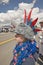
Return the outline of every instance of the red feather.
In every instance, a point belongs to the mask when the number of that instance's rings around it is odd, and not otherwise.
[[[36,18],[32,23],[30,26],[33,27],[37,22],[38,18]]]
[[[24,23],[26,23],[26,10],[24,10]]]
[[[36,32],[43,31],[41,29],[37,29],[33,30]]]
[[[31,8],[31,12],[30,10],[27,20],[28,18],[28,22],[29,21],[31,17],[32,10]]]

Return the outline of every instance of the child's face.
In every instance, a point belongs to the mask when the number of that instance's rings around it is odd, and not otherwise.
[[[23,42],[24,40],[23,36],[19,34],[16,34],[15,37],[17,42],[20,43],[18,42]]]

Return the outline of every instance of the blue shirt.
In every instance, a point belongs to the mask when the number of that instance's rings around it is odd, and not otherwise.
[[[18,43],[14,49],[13,53],[14,55],[14,57],[18,58],[15,60],[14,58],[14,63],[17,62],[16,65],[21,65],[23,61],[24,57],[26,60],[27,56],[28,58],[30,54],[34,54],[36,51],[36,41],[32,42],[28,40],[28,41],[22,43]],[[19,56],[16,56],[17,55]]]

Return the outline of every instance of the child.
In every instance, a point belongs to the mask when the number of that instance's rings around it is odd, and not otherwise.
[[[25,24],[24,23],[20,23],[20,26],[19,24],[15,30],[16,34],[15,36],[16,40],[18,43],[14,49],[13,52],[14,56],[12,62],[14,63],[10,65],[34,65],[35,65],[35,61],[33,57],[34,53],[35,55],[36,49],[36,42],[33,38],[34,34],[31,28]],[[32,57],[32,64],[31,61],[29,60],[31,60]],[[30,63],[28,63],[29,61]],[[26,64],[26,63],[27,63],[28,64]]]

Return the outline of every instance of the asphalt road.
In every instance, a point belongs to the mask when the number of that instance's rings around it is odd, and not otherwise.
[[[13,48],[15,47],[16,43],[14,39],[11,38],[13,38],[14,38],[14,35],[16,34],[12,33],[3,33],[1,34],[0,35],[0,41],[1,43],[0,44],[3,42],[4,42],[2,45],[0,45],[0,65],[9,65],[10,62],[13,57]],[[10,40],[9,42],[8,39],[9,39]],[[10,38],[11,39],[12,39],[11,41]],[[5,41],[6,41],[7,42],[5,42]]]
[[[11,32],[7,33],[0,33],[0,65],[9,65],[11,60],[12,60],[13,56],[13,49],[17,43],[14,38],[15,34],[13,33],[9,33]],[[38,64],[36,63],[36,65],[40,65]]]

